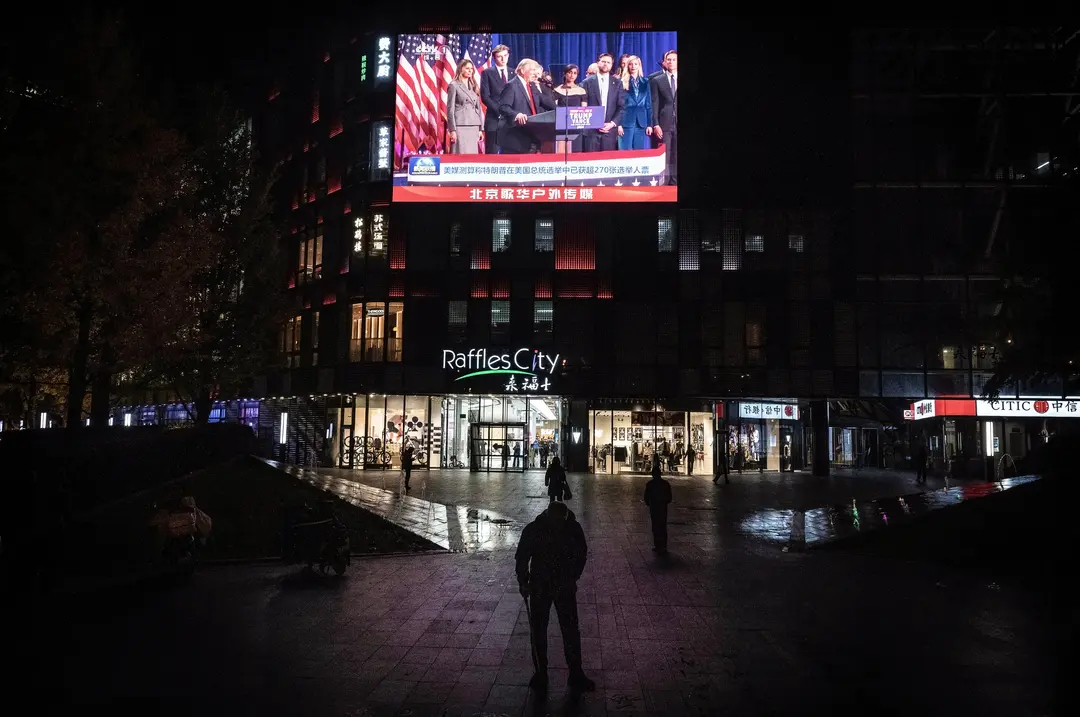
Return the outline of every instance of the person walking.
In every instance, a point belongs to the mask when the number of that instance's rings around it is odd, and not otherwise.
[[[667,553],[667,520],[668,506],[672,501],[672,493],[670,483],[662,478],[659,460],[654,458],[652,469],[652,479],[647,482],[644,494],[644,502],[648,507],[651,521],[654,544],[653,550],[662,555]]]
[[[550,502],[561,502],[566,498],[572,497],[570,493],[566,473],[560,462],[559,457],[553,457],[545,475],[545,484],[548,488],[548,493]]]
[[[920,436],[915,447],[913,458],[916,469],[916,480],[917,484],[925,484],[927,479],[927,453],[925,437]]]
[[[545,691],[548,683],[547,631],[551,608],[554,604],[562,636],[566,662],[569,669],[568,688],[577,691],[595,690],[595,682],[587,677],[582,668],[581,644],[576,596],[577,583],[585,568],[588,550],[584,533],[574,514],[563,503],[552,502],[545,511],[523,529],[515,557],[519,591],[526,601],[536,671],[529,684],[536,691]]]

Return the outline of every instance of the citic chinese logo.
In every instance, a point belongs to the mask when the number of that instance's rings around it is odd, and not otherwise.
[[[784,405],[784,413],[787,418],[791,418],[793,415],[793,407],[790,405]]]
[[[1033,402],[1033,408],[1035,412],[1039,414],[1043,414],[1048,413],[1050,409],[1050,405],[1048,401],[1042,400],[1037,401]]]

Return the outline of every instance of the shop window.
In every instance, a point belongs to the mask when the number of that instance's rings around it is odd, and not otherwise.
[[[546,343],[551,341],[553,332],[553,301],[534,301],[534,325],[533,329],[534,339],[538,342]]]
[[[674,220],[670,217],[660,217],[657,221],[657,251],[661,253],[666,253],[673,252],[675,247],[674,234]]]
[[[788,251],[794,253],[804,253],[805,246],[804,237],[802,234],[788,234]]]
[[[493,253],[505,252],[509,251],[511,243],[511,219],[503,217],[498,217],[493,219],[492,228],[492,244],[491,249]]]
[[[550,253],[554,251],[554,223],[552,219],[546,218],[540,218],[535,221],[535,229],[534,248],[536,252]]]
[[[505,340],[509,337],[510,325],[510,301],[491,301],[491,332],[493,341]]]

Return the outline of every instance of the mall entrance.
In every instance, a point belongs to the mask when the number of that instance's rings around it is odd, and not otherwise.
[[[470,435],[470,469],[476,471],[523,472],[528,461],[527,445],[525,441],[526,427],[525,423],[471,423],[469,427]]]

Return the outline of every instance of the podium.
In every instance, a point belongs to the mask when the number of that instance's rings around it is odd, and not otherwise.
[[[555,142],[573,142],[586,129],[598,129],[604,125],[604,108],[600,106],[560,106],[555,109],[530,116],[525,126],[540,146],[542,153],[554,153]]]

